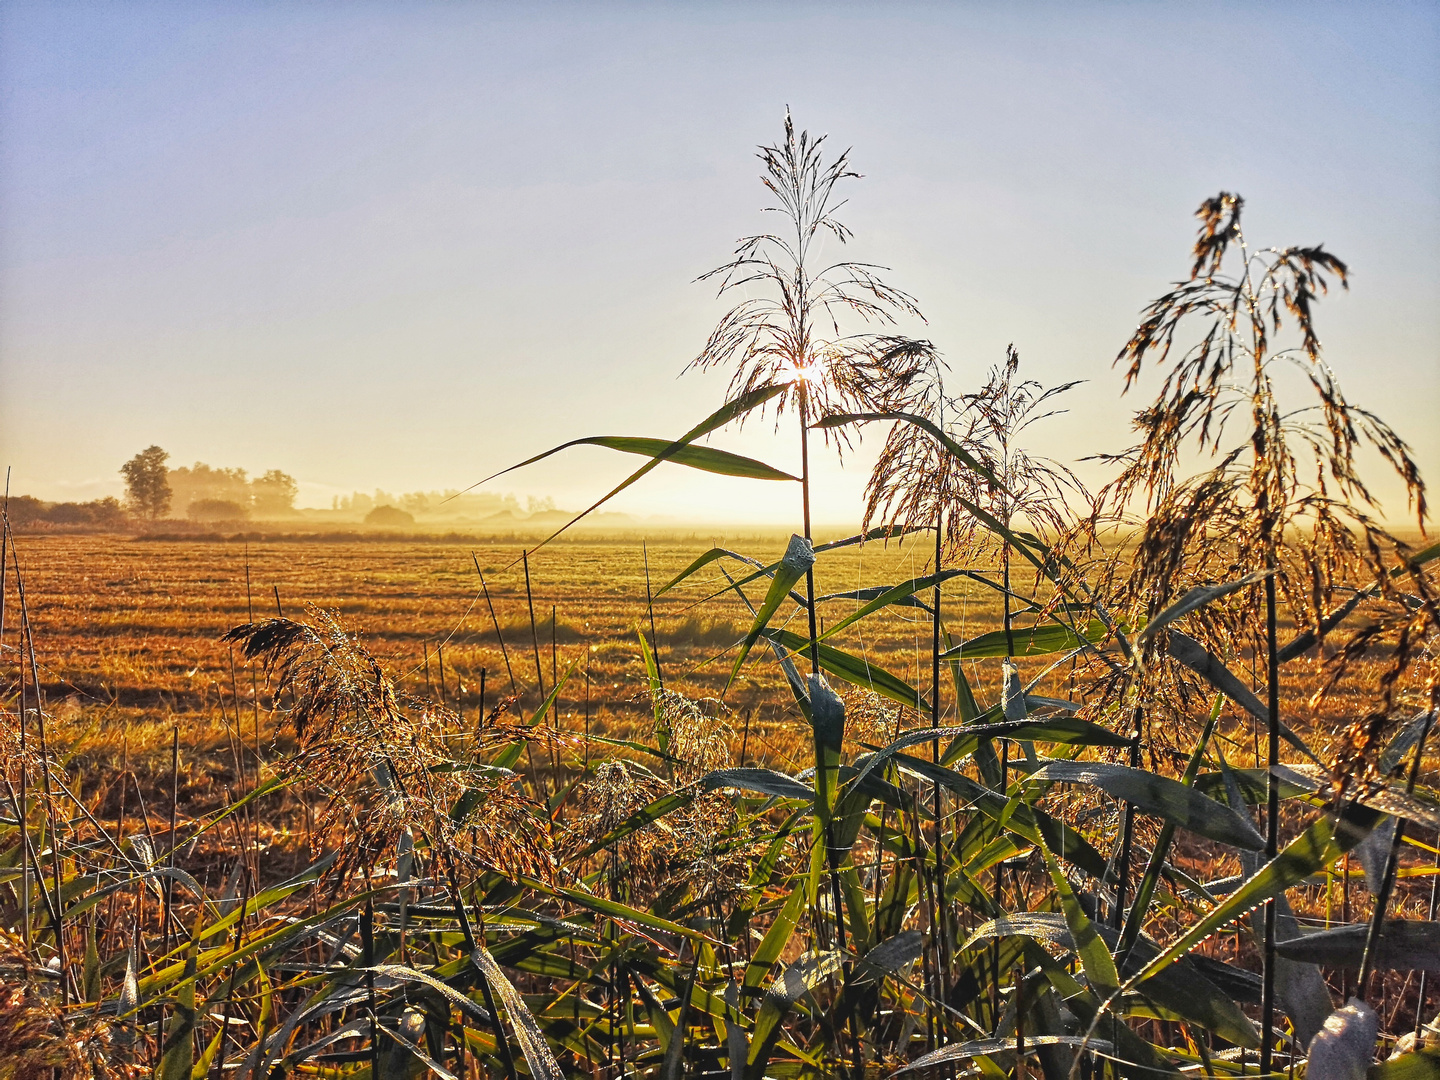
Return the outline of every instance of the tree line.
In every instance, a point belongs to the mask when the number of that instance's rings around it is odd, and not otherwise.
[[[271,469],[251,479],[244,468],[216,468],[199,461],[190,467],[168,468],[170,454],[153,444],[130,459],[119,469],[126,483],[125,507],[135,516],[150,521],[172,516],[178,511],[191,520],[206,521],[284,517],[294,515],[298,486],[293,477],[279,469]]]

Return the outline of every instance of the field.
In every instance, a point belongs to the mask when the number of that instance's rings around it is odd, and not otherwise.
[[[253,755],[258,717],[262,751],[277,736],[266,677],[221,639],[234,626],[280,614],[303,619],[307,604],[336,612],[404,689],[474,717],[481,706],[482,672],[488,710],[505,696],[532,711],[572,661],[578,667],[561,692],[553,719],[564,730],[593,733],[623,740],[649,736],[653,718],[637,633],[652,635],[665,680],[693,698],[723,698],[738,740],[748,730],[745,762],[799,771],[810,753],[808,726],[789,702],[774,659],[758,654],[727,692],[733,649],[749,622],[749,612],[733,593],[709,599],[728,584],[720,572],[705,573],[647,604],[647,564],[652,595],[712,545],[777,558],[788,535],[778,531],[736,536],[689,534],[554,543],[532,557],[528,598],[521,558],[528,544],[493,542],[180,541],[116,535],[18,536],[45,697],[57,719],[56,740],[76,739],[89,777],[111,779],[121,765],[157,779],[170,771],[171,734],[178,728],[193,815],[215,809],[225,778],[234,779],[236,747]],[[891,607],[837,641],[915,686],[928,678],[930,619],[924,611]],[[875,541],[835,552],[822,566],[815,588],[821,596],[928,573],[930,554],[922,544]],[[1297,716],[1322,752],[1349,717],[1351,688],[1314,713],[1309,704],[1320,666],[1311,662],[1285,681],[1284,715]],[[999,628],[1001,611],[981,584],[958,582],[946,587],[945,627],[956,642]],[[994,664],[971,662],[966,678],[982,703],[995,701],[999,689]],[[848,599],[826,603],[820,625],[852,613],[862,602]],[[1064,698],[1069,668],[1057,672],[1035,691]],[[1021,670],[1039,674],[1046,662],[1020,658]],[[954,703],[946,697],[941,718],[953,723]],[[836,529],[817,535],[817,544],[846,535]]]
[[[751,619],[734,593],[708,599],[728,585],[719,572],[707,572],[647,604],[647,564],[652,595],[712,545],[770,559],[782,554],[788,534],[779,531],[736,536],[688,534],[585,541],[560,540],[533,556],[529,598],[520,557],[530,544],[474,538],[467,542],[179,541],[117,535],[19,536],[45,695],[68,727],[102,721],[106,734],[131,739],[136,754],[163,743],[168,764],[170,730],[179,725],[184,746],[198,752],[228,746],[227,725],[241,724],[252,738],[256,712],[268,739],[270,698],[246,661],[221,639],[232,627],[279,613],[298,618],[308,604],[337,612],[404,688],[447,702],[466,715],[479,708],[482,670],[489,704],[517,692],[530,709],[539,703],[537,679],[553,687],[555,672],[588,655],[559,700],[562,725],[582,724],[587,669],[592,723],[598,732],[625,739],[649,719],[648,685],[636,635],[652,632],[663,672],[694,697],[717,697],[724,690],[734,646]],[[755,711],[752,738],[765,755],[808,755],[808,734],[782,699],[784,682],[775,664],[760,656],[724,695],[731,711]],[[927,677],[930,621],[926,612],[891,608],[841,638],[845,647],[914,684]],[[820,596],[928,573],[930,552],[915,542],[877,540],[835,553],[820,566],[816,587]],[[1301,718],[1322,749],[1353,712],[1346,692],[1326,701],[1317,715],[1310,706],[1319,664],[1296,669],[1285,685],[1284,714]],[[984,586],[961,581],[946,587],[945,627],[957,642],[998,628],[1001,612]],[[998,689],[991,665],[971,663],[966,674],[979,697],[992,701]],[[826,604],[820,621],[841,619],[861,605],[847,598]],[[1064,671],[1051,678],[1042,691],[1064,697]],[[817,533],[816,543],[842,538],[846,530]],[[1020,658],[1021,667],[1040,671],[1045,664]],[[477,568],[484,573],[490,601],[480,587]]]
[[[19,537],[44,690],[59,723],[56,740],[75,739],[89,784],[109,784],[122,769],[135,770],[158,790],[171,770],[171,732],[179,729],[187,815],[213,811],[236,776],[236,751],[253,755],[258,718],[262,753],[276,735],[265,677],[220,638],[233,627],[280,612],[300,619],[307,604],[338,612],[405,690],[441,701],[472,718],[481,707],[482,671],[487,707],[518,693],[520,708],[534,709],[559,672],[581,658],[557,703],[555,721],[566,731],[590,730],[616,739],[648,738],[654,721],[636,632],[650,633],[651,608],[659,662],[666,679],[693,697],[718,697],[725,688],[733,646],[748,625],[748,611],[733,597],[697,604],[727,583],[715,572],[647,603],[646,561],[654,593],[711,545],[769,555],[783,551],[787,533],[744,536],[669,535],[650,540],[560,541],[534,556],[528,600],[519,542],[200,542],[112,536]],[[809,753],[809,728],[785,699],[784,683],[774,663],[760,655],[725,695],[739,751],[744,741],[747,761],[799,771]],[[913,684],[926,659],[930,626],[922,611],[868,623],[845,643]],[[903,580],[925,572],[927,553],[912,544],[874,542],[842,553],[816,583],[821,592],[841,592],[875,580]],[[997,610],[981,598],[978,585],[946,620],[957,639],[996,628]],[[856,600],[826,605],[832,622],[860,605]],[[486,577],[489,603],[480,587],[476,566]],[[982,694],[988,673],[975,671]]]

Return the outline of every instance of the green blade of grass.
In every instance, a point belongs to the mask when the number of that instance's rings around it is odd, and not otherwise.
[[[1109,876],[1107,860],[1073,827],[1018,798],[1008,799],[955,770],[898,752],[893,759],[906,770],[950,789],[993,821],[1038,847],[1042,842],[1061,857],[1097,879],[1104,880]]]
[[[820,667],[826,672],[846,682],[869,689],[895,702],[923,711],[929,708],[928,702],[910,685],[887,671],[861,658],[822,643],[818,645]],[[784,629],[770,628],[763,631],[762,636],[796,654],[808,659],[810,655],[810,642],[807,637]]]
[[[854,612],[837,622],[820,635],[820,641],[830,637],[869,615],[890,605],[912,599],[915,593],[935,586],[958,576],[965,576],[965,571],[951,570],[922,577],[918,577],[887,588]]]
[[[1033,780],[1056,783],[1076,783],[1098,788],[1118,800],[1132,803],[1138,808],[1197,834],[1245,850],[1262,850],[1266,841],[1252,823],[1228,807],[1175,780],[1139,769],[1101,762],[1050,761],[1031,774]]]
[[[808,876],[801,875],[798,879],[746,966],[742,986],[747,989],[758,988],[786,948],[801,916],[809,904],[810,893]]]
[[[760,1080],[765,1075],[771,1053],[781,1032],[781,1024],[795,1002],[840,968],[840,955],[835,952],[826,952],[805,957],[787,966],[772,982],[766,990],[750,1041],[750,1047],[744,1071],[745,1080]]]
[[[571,440],[492,475],[478,483],[482,484],[507,473],[537,462],[569,448],[582,445],[593,445],[639,456],[672,462],[715,474],[733,477],[778,481],[798,481],[799,478],[751,458],[710,447],[685,444],[676,449],[674,441],[654,438],[615,436],[594,436]]]
[[[1379,812],[1363,806],[1350,805],[1337,817],[1328,816],[1315,822],[1220,904],[1127,982],[1127,990],[1142,983],[1167,964],[1184,955],[1216,931],[1241,917],[1262,903],[1327,867],[1371,832],[1382,816]]]
[[[1103,1000],[1108,1000],[1118,994],[1120,983],[1118,970],[1107,946],[1082,908],[1068,880],[1055,857],[1042,840],[1039,845],[1048,871],[1057,891],[1065,921],[1070,934],[1073,949],[1078,957],[1090,988]]]
[[[1256,572],[1229,583],[1207,586],[1198,586],[1187,591],[1179,601],[1164,610],[1145,626],[1136,637],[1137,644],[1143,645],[1151,639],[1162,629],[1178,619],[1218,599],[1263,580],[1273,574],[1272,569]]]
[[[666,460],[670,460],[696,440],[749,413],[785,390],[784,385],[762,387],[744,394],[728,402],[678,439],[668,444],[649,461],[606,494],[530,550],[532,553],[552,541],[563,532],[642,478]],[[498,476],[529,463],[527,461],[493,475]],[[542,454],[528,461],[534,461],[547,455]]]
[[[730,788],[755,792],[772,797],[810,801],[814,799],[814,789],[798,780],[778,771],[761,768],[731,768],[710,772],[700,779],[700,786],[706,790],[716,790]]]
[[[741,643],[726,686],[731,685],[741,668],[750,650],[764,631],[791,589],[813,565],[815,556],[808,540],[797,535],[792,535],[784,558],[779,562],[767,594],[755,615],[751,626]]]
[[[1377,970],[1423,971],[1440,972],[1440,922],[1388,919],[1381,930],[1373,963]],[[1277,954],[1288,959],[1323,966],[1358,970],[1361,966],[1369,927],[1367,922],[1309,933],[1277,944]]]
[[[1101,620],[1090,620],[1083,637],[1070,627],[1058,623],[1038,624],[1027,632],[1017,628],[1012,631],[1014,646],[1014,655],[1020,657],[1046,655],[1100,643],[1110,637],[1110,632]],[[985,633],[965,641],[941,654],[941,660],[1003,657],[1010,654],[1010,640],[1002,630]]]

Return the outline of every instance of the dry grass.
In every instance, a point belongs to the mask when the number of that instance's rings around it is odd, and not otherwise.
[[[518,545],[454,546],[400,542],[228,544],[138,540],[116,535],[19,538],[39,647],[38,659],[57,748],[74,755],[72,772],[92,791],[110,789],[102,804],[112,815],[120,809],[120,774],[132,772],[152,807],[168,806],[172,732],[178,729],[181,752],[180,813],[195,818],[239,796],[253,767],[257,718],[263,760],[290,746],[276,726],[267,679],[221,638],[231,627],[276,613],[299,617],[307,603],[338,612],[409,693],[441,700],[440,667],[444,659],[444,702],[463,716],[478,717],[483,670],[487,711],[513,692],[471,553],[487,579],[523,709],[538,706],[535,639],[545,686],[579,660],[557,703],[556,726],[611,738],[648,741],[653,723],[636,631],[649,632],[644,562],[638,542],[557,542],[534,557],[531,572],[537,635],[532,641]],[[715,573],[653,601],[659,660],[668,685],[694,698],[719,698],[749,613],[733,598],[694,606],[727,583]],[[810,729],[791,704],[777,665],[759,650],[723,699],[747,763],[796,772],[808,766]],[[927,678],[930,616],[921,610],[892,608],[866,620],[839,642],[912,683]],[[1324,678],[1319,657],[1287,668],[1282,712],[1319,751],[1328,746],[1370,695],[1364,677],[1350,679],[1313,714],[1309,700]],[[869,544],[832,553],[818,564],[818,595],[924,574],[929,553],[922,543]],[[711,543],[754,552],[781,551],[785,533],[740,537],[673,535],[647,544],[653,593]],[[1001,610],[987,589],[957,581],[947,588],[946,624],[956,641],[999,628]],[[305,810],[289,793],[272,805],[273,842],[301,857]],[[1231,706],[1226,754],[1237,765],[1253,765],[1264,733]],[[1176,767],[1187,751],[1186,732],[1161,727],[1151,734],[1159,768]],[[992,703],[999,694],[995,664],[966,665],[978,698]],[[894,731],[896,707],[881,700],[869,742],[880,744],[883,725]],[[1057,698],[1073,695],[1066,667],[1037,690]],[[844,617],[858,602],[822,604],[824,622]],[[1020,659],[1022,676],[1037,674],[1049,658]],[[550,619],[553,605],[557,628],[552,662]],[[954,709],[947,687],[942,709]]]

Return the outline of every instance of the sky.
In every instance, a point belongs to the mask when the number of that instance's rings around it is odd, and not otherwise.
[[[1351,398],[1384,416],[1410,441],[1433,484],[1440,471],[1440,4],[1210,3],[826,4],[137,3],[0,5],[0,454],[15,492],[66,500],[121,493],[120,464],[153,442],[179,463],[284,470],[297,477],[306,506],[352,491],[460,488],[555,444],[587,434],[677,436],[724,401],[724,374],[681,374],[727,307],[698,276],[727,259],[737,238],[768,227],[755,145],[779,140],[785,108],[861,171],[840,216],[856,235],[846,254],[890,267],[889,280],[916,296],[927,320],[899,328],[933,341],[949,362],[951,391],[974,390],[1014,342],[1025,373],[1048,383],[1083,378],[1065,413],[1031,430],[1031,450],[1068,462],[1129,445],[1128,419],[1154,383],[1124,396],[1113,361],[1147,302],[1188,271],[1196,205],[1221,189],[1244,194],[1248,238],[1257,246],[1323,243],[1352,266],[1351,290],[1325,298],[1317,316],[1328,359]],[[657,470],[612,505],[622,511],[712,521],[785,523],[799,516],[796,485],[712,478],[672,465]],[[585,506],[636,464],[602,448],[578,448],[496,482],[494,488]],[[816,518],[853,521],[877,439],[843,460],[816,455]],[[792,471],[799,465],[795,431],[760,422],[712,441]],[[1404,512],[1394,483],[1379,483],[1388,511]]]

